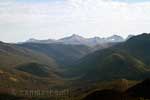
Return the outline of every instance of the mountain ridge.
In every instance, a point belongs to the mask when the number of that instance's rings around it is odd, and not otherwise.
[[[83,80],[84,79],[88,79],[88,78],[92,80],[101,80],[106,79],[104,80],[111,79],[117,79],[121,77],[129,79],[142,79],[148,77],[150,72],[149,71],[149,64],[150,56],[148,52],[149,52],[150,48],[149,46],[150,42],[150,34],[140,34],[142,35],[135,36],[124,42],[120,43],[117,44],[109,48],[108,48],[101,50],[95,51],[95,52],[88,55],[81,59],[72,66],[75,66],[71,70],[76,72],[72,72],[72,73],[81,74]],[[118,74],[118,75],[115,74],[119,73]]]
[[[123,42],[125,39],[118,35],[113,35],[109,37],[103,38],[98,37],[94,36],[96,37],[86,38],[76,34],[73,34],[73,35],[66,37],[55,40],[55,39],[40,40],[34,39],[30,39],[25,42],[26,43],[58,43],[65,44],[80,45],[85,45],[92,46],[100,44],[108,43],[113,42]]]

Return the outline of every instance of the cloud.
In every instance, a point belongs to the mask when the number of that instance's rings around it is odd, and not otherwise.
[[[4,1],[0,1],[0,32],[1,36],[0,40],[7,41],[19,41],[24,40],[31,37],[42,38],[59,38],[69,34],[75,33],[89,37],[97,35],[98,36],[108,36],[114,34],[118,34],[123,36],[127,36],[129,34],[135,34],[143,32],[149,32],[150,30],[148,26],[150,25],[150,2],[131,3],[123,2],[115,2],[111,0],[57,0],[57,2],[46,1],[44,2],[20,2],[16,0],[6,0]]]

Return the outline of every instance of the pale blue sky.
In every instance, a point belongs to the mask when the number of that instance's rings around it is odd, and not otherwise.
[[[32,3],[30,2],[35,3],[48,2],[52,2],[61,1],[62,2],[66,0],[15,0],[18,2],[25,2]],[[149,2],[150,0],[111,0],[113,1],[126,2],[131,3],[144,2]],[[104,1],[105,1],[106,0],[104,0]]]
[[[144,2],[149,2],[150,0],[113,0],[113,1],[126,2],[131,3]]]
[[[126,37],[129,34],[138,34],[144,32],[150,32],[150,0],[0,0],[0,41],[11,42],[17,42],[26,40],[30,38],[45,39],[52,38],[56,39],[73,34],[77,34],[81,35],[85,37],[90,37],[97,36],[104,37],[116,34]]]

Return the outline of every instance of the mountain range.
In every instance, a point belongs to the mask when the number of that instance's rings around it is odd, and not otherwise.
[[[65,44],[51,43],[49,44],[45,43],[47,44],[37,43],[24,43],[22,44],[17,44],[17,46],[25,48],[36,51],[37,52],[42,53],[50,57],[51,58],[52,56],[53,60],[54,58],[56,62],[61,65],[69,65],[83,57],[88,54],[94,51],[93,48],[85,45],[75,45]]]
[[[85,38],[81,36],[74,34],[73,35],[68,37],[62,38],[58,40],[49,39],[47,40],[42,40],[30,39],[27,41],[26,42],[17,44],[17,45],[22,47],[25,48],[33,50],[38,52],[43,53],[50,57],[53,57],[57,62],[58,63],[62,65],[70,65],[74,62],[75,62],[86,55],[97,50],[98,50],[110,47],[116,44],[116,43],[123,42],[124,40],[121,36],[115,35],[112,36],[107,38],[101,38],[97,37],[91,38]]]
[[[150,48],[149,43],[150,45],[150,34],[140,34],[142,35],[135,36],[131,38],[124,42],[120,43],[117,44],[109,48],[104,49],[95,51],[96,52],[91,53],[84,57],[79,60],[77,61],[79,62],[74,63],[72,69],[69,70],[69,72],[76,74],[80,76],[82,80],[106,80],[118,79],[122,78],[134,80],[141,79],[148,77],[150,73],[149,67],[150,57],[149,52]]]
[[[54,43],[65,44],[80,45],[85,45],[92,46],[96,45],[101,44],[101,45],[105,43],[111,43],[122,42],[126,40],[120,36],[116,35],[111,36],[106,38],[95,37],[91,38],[85,38],[81,36],[74,34],[72,36],[66,37],[56,40],[52,39],[44,40],[30,39],[25,42],[30,43]]]
[[[105,38],[93,37],[95,38],[85,38],[74,34],[74,35],[57,40],[51,40],[53,39],[45,40],[37,40],[33,39],[22,43],[17,43],[15,44],[0,42],[0,98],[1,96],[1,92],[11,89],[19,90],[20,89],[43,89],[47,90],[51,88],[57,89],[72,88],[73,98],[80,97],[87,95],[87,97],[83,100],[90,100],[91,96],[96,95],[106,94],[106,99],[109,95],[111,97],[118,98],[118,95],[122,97],[122,92],[113,89],[109,87],[120,86],[122,89],[122,81],[112,82],[118,80],[123,80],[123,86],[125,82],[125,90],[123,93],[123,97],[125,95],[129,96],[138,97],[140,96],[149,98],[148,94],[146,94],[144,86],[149,86],[149,80],[144,81],[140,84],[136,84],[139,82],[150,77],[150,45],[150,34],[144,33],[136,36],[130,36],[126,39],[124,39],[119,36],[115,35],[111,37]],[[99,89],[99,87],[104,90],[96,92],[92,91],[96,89]],[[128,87],[126,83],[132,83],[132,85]],[[77,100],[82,100],[78,98]],[[32,98],[28,100],[33,100]],[[92,100],[97,100],[96,98]],[[137,100],[136,98],[132,100]],[[88,97],[87,93],[89,93]],[[115,99],[113,100],[119,100]]]

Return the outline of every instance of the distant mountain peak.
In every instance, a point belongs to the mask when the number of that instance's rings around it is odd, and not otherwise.
[[[83,37],[76,34],[75,34],[71,35],[71,36],[60,39],[58,41],[63,43],[66,44],[85,44],[86,40],[87,39]]]
[[[133,37],[134,36],[136,35],[129,34],[126,39],[127,40]]]
[[[40,40],[33,38],[29,38],[31,39],[27,40],[27,42],[33,42],[38,41]]]
[[[82,37],[80,35],[76,34],[72,34],[72,37]]]
[[[66,38],[74,38],[78,39],[82,39],[85,38],[81,36],[76,34],[73,34],[70,36]]]
[[[30,39],[25,42],[30,43],[54,43],[56,41],[52,39],[40,40],[32,38]]]
[[[106,39],[111,42],[120,42],[124,41],[124,38],[118,35],[113,35],[107,38]]]
[[[128,42],[135,41],[135,40],[138,41],[150,41],[150,33],[143,33],[143,34],[131,37],[132,38],[128,39]]]
[[[119,35],[117,35],[115,34],[109,37],[116,37],[123,38]]]

